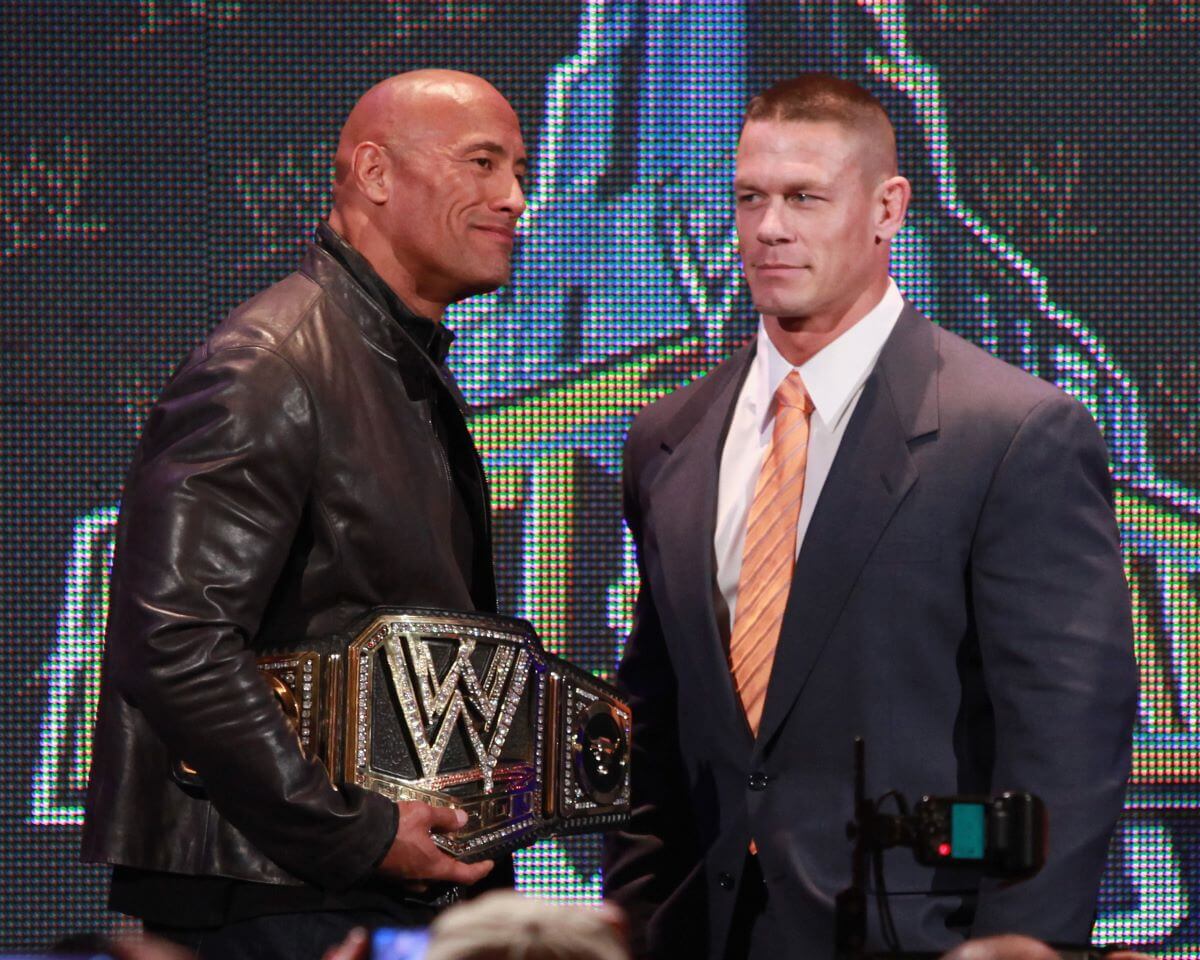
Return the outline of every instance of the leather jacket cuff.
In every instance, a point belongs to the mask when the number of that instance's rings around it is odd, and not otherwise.
[[[379,868],[390,849],[394,841],[399,825],[399,805],[392,803],[391,829],[378,855],[372,862],[367,872],[367,876],[371,875]]]

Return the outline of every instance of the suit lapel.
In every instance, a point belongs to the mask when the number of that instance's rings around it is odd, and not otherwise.
[[[649,499],[663,574],[661,588],[667,593],[665,608],[671,611],[677,629],[669,631],[688,642],[688,656],[692,667],[708,687],[709,701],[730,729],[744,730],[748,748],[749,734],[736,701],[713,606],[715,585],[713,537],[715,528],[721,447],[754,352],[752,343],[740,349],[700,383],[690,399],[663,428],[662,447],[669,457],[650,488]]]
[[[797,561],[767,693],[756,749],[761,750],[776,732],[802,690],[837,621],[862,568],[892,516],[918,477],[908,449],[909,439],[937,430],[937,360],[933,326],[908,305],[901,315],[862,391],[821,493]]]

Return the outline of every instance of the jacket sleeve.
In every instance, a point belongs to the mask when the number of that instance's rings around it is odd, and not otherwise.
[[[295,876],[323,887],[342,888],[367,874],[386,850],[395,829],[395,806],[385,798],[349,785],[336,790],[322,765],[307,759],[273,696],[257,672],[252,642],[303,522],[319,449],[316,416],[306,383],[283,357],[263,347],[236,347],[199,357],[174,377],[152,412],[124,492],[114,570],[105,669],[120,695],[143,714],[172,755],[195,767],[216,810],[266,855]]]
[[[630,705],[633,718],[632,753],[632,813],[628,826],[605,837],[604,880],[605,896],[619,904],[628,914],[634,956],[649,954],[654,937],[655,915],[664,904],[682,895],[686,879],[701,863],[679,743],[676,678],[643,562],[641,513],[637,500],[632,440],[626,454],[625,503],[626,519],[638,552],[640,587],[631,631],[618,670],[617,687]]]
[[[1120,815],[1131,762],[1131,740],[1137,693],[1129,593],[1122,564],[1105,447],[1096,425],[1081,404],[1060,395],[1035,407],[1017,430],[990,486],[972,547],[970,587],[986,685],[994,712],[995,754],[992,782],[994,790],[1026,790],[1041,796],[1048,810],[1048,858],[1043,871],[1028,881],[1009,885],[988,881],[981,890],[973,933],[977,935],[1018,931],[1056,942],[1088,942],[1110,836]]]

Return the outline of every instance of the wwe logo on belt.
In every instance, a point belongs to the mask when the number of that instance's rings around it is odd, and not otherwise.
[[[478,762],[486,791],[493,790],[493,775],[528,678],[528,655],[525,650],[502,644],[495,645],[482,681],[470,660],[477,644],[475,639],[442,637],[427,638],[407,633],[400,637],[392,636],[385,646],[394,689],[401,704],[403,718],[415,747],[423,778],[437,776],[448,744],[459,721]],[[430,640],[440,645],[457,640],[458,647],[444,676],[439,678],[437,664],[430,648]]]

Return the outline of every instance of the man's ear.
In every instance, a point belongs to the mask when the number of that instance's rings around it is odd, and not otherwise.
[[[881,182],[876,191],[877,205],[876,237],[878,241],[889,241],[898,233],[904,222],[911,197],[911,186],[907,178],[897,175],[888,178]]]
[[[385,204],[390,197],[392,174],[392,159],[386,148],[371,141],[362,141],[355,147],[351,159],[351,177],[360,194],[375,204]]]

